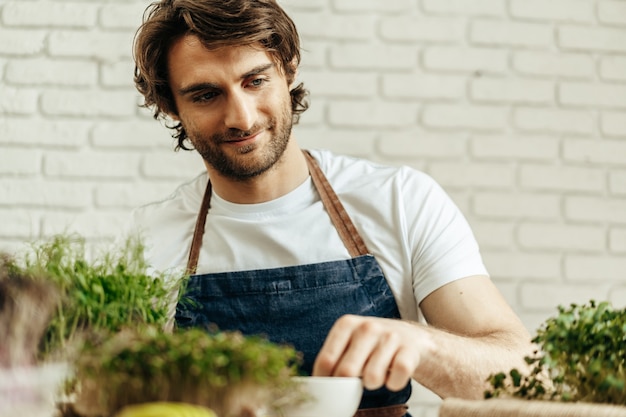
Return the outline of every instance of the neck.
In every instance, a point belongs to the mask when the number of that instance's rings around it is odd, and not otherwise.
[[[309,174],[306,160],[295,140],[292,138],[280,159],[274,166],[259,176],[242,181],[229,178],[221,175],[208,164],[207,168],[213,189],[220,197],[231,202],[241,204],[250,204],[266,202],[282,196],[292,191],[304,182]]]

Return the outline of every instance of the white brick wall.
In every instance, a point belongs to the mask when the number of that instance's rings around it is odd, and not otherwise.
[[[392,164],[407,164],[430,173],[447,189],[473,226],[492,277],[531,331],[559,305],[601,298],[626,307],[626,0],[282,0],[301,30],[304,49],[300,77],[312,91],[312,105],[294,131],[303,146],[328,148]],[[169,132],[136,105],[141,101],[132,84],[131,40],[148,0],[0,0],[0,249],[14,250],[27,240],[66,230],[78,231],[95,242],[112,240],[132,207],[164,196],[178,183],[204,169],[194,154],[174,151]],[[415,408],[415,417],[433,416],[436,399],[419,389],[416,400],[431,407]]]

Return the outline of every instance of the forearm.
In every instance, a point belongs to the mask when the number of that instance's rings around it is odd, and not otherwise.
[[[420,362],[413,375],[415,380],[441,397],[454,397],[470,399],[479,399],[483,397],[485,391],[489,386],[487,379],[491,374],[516,368],[522,371],[526,366],[524,357],[530,355],[533,349],[530,339],[530,335],[524,330],[494,332],[488,335],[473,337],[461,336],[431,327],[415,324],[420,328],[418,337],[422,338],[422,342],[416,344],[425,350],[419,354]]]

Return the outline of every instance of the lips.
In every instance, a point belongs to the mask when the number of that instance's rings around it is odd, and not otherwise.
[[[259,134],[260,136],[261,131],[258,131],[258,132],[244,136],[237,136],[228,138],[224,141],[229,142],[240,142],[245,141],[256,138]]]

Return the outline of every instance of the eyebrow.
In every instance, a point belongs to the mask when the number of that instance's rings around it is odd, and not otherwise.
[[[200,91],[214,89],[219,89],[219,86],[217,84],[208,82],[201,82],[182,87],[178,91],[179,95],[183,96],[194,93]],[[267,63],[253,68],[249,71],[243,74],[239,79],[244,80],[248,78],[262,73],[275,66],[275,63]]]

